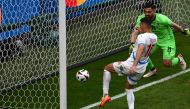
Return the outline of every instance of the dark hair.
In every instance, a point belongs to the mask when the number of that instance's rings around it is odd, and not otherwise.
[[[145,2],[143,8],[149,8],[156,9],[156,7],[153,2],[149,1],[147,2]]]
[[[149,19],[145,17],[140,20],[142,22],[140,23],[145,23],[149,26],[151,27],[151,25],[152,21]]]

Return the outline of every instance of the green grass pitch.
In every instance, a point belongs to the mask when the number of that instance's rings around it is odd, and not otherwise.
[[[97,61],[78,67],[67,72],[67,85],[68,109],[79,109],[79,108],[90,104],[99,101],[102,95],[102,72],[105,65],[112,62],[121,60],[125,60],[128,56],[128,51],[124,51]],[[140,91],[135,93],[136,100],[135,105],[137,109],[166,109],[170,108],[175,109],[183,108],[184,109],[188,109],[190,105],[190,97],[189,93],[190,85],[189,86],[190,80],[190,74],[189,73],[163,83],[151,87]],[[28,85],[12,92],[7,93],[3,95],[0,95],[1,100],[0,101],[0,107],[13,107],[34,108],[49,108],[47,107],[55,108],[59,108],[59,92],[51,90],[56,88],[58,91],[59,87],[55,85],[58,81],[58,77],[55,77],[40,81],[39,80],[36,84]],[[179,65],[172,68],[167,68],[163,67],[162,62],[162,52],[158,49],[151,57],[155,65],[158,69],[159,74],[153,77],[145,79],[141,79],[138,83],[136,87],[153,81],[158,80],[164,77],[180,71]],[[180,34],[175,34],[177,45],[177,53],[182,53],[187,62],[189,68],[190,60],[189,53],[190,49],[189,45],[190,37],[186,37]],[[124,85],[126,78],[125,76],[119,77],[116,75],[112,75],[112,79],[110,89],[110,95],[113,96],[118,94],[124,92]],[[127,102],[125,97],[121,98],[111,102],[104,108],[109,109],[121,108],[119,109],[127,108]],[[90,78],[87,82],[83,83],[78,82],[75,77],[76,72],[80,69],[87,69],[90,73]],[[44,98],[40,98],[39,96],[48,96]],[[44,104],[48,102],[47,106]],[[58,103],[52,103],[56,101]],[[33,98],[30,96],[34,96]]]
[[[103,69],[106,64],[116,61],[125,60],[128,56],[128,51],[125,51],[97,61],[77,68],[69,71],[68,74],[68,108],[71,109],[76,109],[93,103],[99,101],[102,96],[102,83]],[[158,109],[161,104],[163,109],[167,109],[174,105],[176,109],[183,107],[183,108],[187,109],[190,105],[190,104],[188,105],[179,104],[183,102],[187,104],[188,101],[190,97],[188,94],[188,88],[190,88],[187,84],[190,80],[189,74],[185,75],[176,79],[173,79],[168,82],[161,84],[157,85],[160,87],[155,86],[135,93],[136,96],[137,94],[136,100],[136,104],[137,109]],[[136,87],[153,81],[158,80],[169,75],[179,72],[180,70],[179,66],[176,66],[172,68],[165,68],[162,64],[162,51],[158,49],[151,57],[155,65],[158,69],[159,74],[156,76],[149,78],[145,79],[141,79],[138,83]],[[180,34],[176,34],[175,37],[176,37],[177,53],[182,53],[187,62],[187,67],[189,67],[190,61],[189,53],[188,51],[190,50],[189,43],[190,37],[184,37],[184,36]],[[124,77],[120,77],[116,75],[112,75],[112,77],[110,89],[110,96],[113,96],[124,92],[124,86],[126,78],[124,75]],[[86,69],[90,72],[91,76],[89,80],[85,83],[81,83],[76,80],[75,77],[75,73],[80,69]],[[125,96],[124,98],[119,99],[108,104],[110,105],[104,108],[108,109],[113,109],[117,108],[122,109],[127,107],[127,104]],[[167,104],[163,105],[162,105],[162,103],[166,103],[160,98],[164,98],[164,100],[166,100]],[[186,96],[181,96],[180,92],[181,93],[186,94]],[[148,104],[151,100],[151,108]],[[169,93],[165,92],[165,90],[167,90],[171,92]],[[179,101],[175,101],[176,98],[179,98]],[[147,91],[152,90],[151,93]],[[162,101],[159,104],[158,101]],[[141,105],[143,105],[143,108],[141,108]],[[146,100],[149,99],[148,103]],[[177,83],[178,87],[175,85]],[[144,98],[146,97],[151,97],[149,98]],[[182,85],[178,84],[181,83]],[[155,92],[154,90],[155,87]],[[173,90],[174,92],[171,91]],[[148,94],[150,93],[151,95]]]
[[[189,109],[190,103],[189,105],[190,99],[189,91],[190,85],[189,87],[190,81],[190,72],[189,72],[186,74],[181,76],[165,82],[145,89],[135,93],[135,108],[138,109]],[[117,109],[115,108],[123,109],[127,109],[127,102],[126,97],[122,97],[122,98],[116,100],[109,103],[105,106],[105,109]],[[92,108],[94,109],[98,108],[96,107],[97,108]]]
[[[93,103],[99,101],[102,96],[102,83],[103,69],[106,64],[116,61],[126,60],[128,57],[128,51],[124,51],[119,53],[73,69],[67,72],[67,93],[68,109],[78,109],[82,107]],[[190,71],[186,74],[178,77],[168,81],[148,88],[135,93],[136,100],[135,105],[136,109],[189,109],[190,105]],[[53,77],[43,80],[39,81],[33,84],[30,84],[21,88],[5,94],[0,94],[0,107],[6,107],[12,109],[18,108],[25,109],[59,109],[59,77]],[[108,29],[106,28],[111,28],[106,34],[113,37],[118,36],[124,36],[129,33],[128,27],[129,17],[133,20],[129,22],[133,22],[136,20],[136,16],[141,12],[137,11],[128,12],[128,7],[121,9],[113,11],[114,10],[106,10],[106,13],[92,17],[93,21],[99,20],[95,23],[91,25],[89,24],[83,23],[80,25],[77,24],[73,26],[73,31],[67,31],[67,35],[70,36],[77,36],[78,39],[81,39],[88,34],[91,34],[87,37],[102,37],[104,34],[104,32],[98,32]],[[58,59],[56,60],[53,58],[58,57],[58,47],[46,47],[42,49],[32,49],[28,48],[29,52],[27,52],[28,57],[23,57],[4,64],[0,64],[1,69],[0,74],[4,73],[10,77],[10,81],[12,80],[11,75],[12,72],[9,70],[18,69],[21,74],[19,74],[17,80],[23,79],[25,76],[29,76],[23,71],[33,72],[30,74],[43,74],[52,70],[58,68]],[[163,67],[162,62],[162,51],[158,49],[151,57],[152,61],[158,69],[159,74],[153,77],[145,79],[141,79],[135,87],[141,86],[142,85],[162,78],[171,75],[180,71],[179,65],[172,68],[167,68]],[[177,23],[184,24],[188,24],[190,23],[188,19],[183,19],[190,15],[188,8],[189,1],[181,0],[180,11],[176,11],[176,5],[172,5],[175,0],[169,2],[165,0],[161,1],[166,4],[163,6],[164,14],[168,15],[173,21],[178,21],[178,17],[176,17],[176,14],[182,15],[182,19]],[[189,68],[190,60],[190,37],[186,37],[181,34],[177,33],[175,34],[177,45],[177,53],[182,53],[187,63],[187,67]],[[110,90],[110,96],[116,95],[125,91],[124,89],[126,77],[119,77],[116,75],[112,75]],[[127,104],[126,97],[122,97],[106,105],[105,109],[127,109]],[[90,77],[88,81],[84,83],[78,82],[75,77],[76,72],[81,69],[87,69],[90,73]],[[26,67],[26,69],[22,69],[24,64],[29,61],[34,64],[40,64],[42,67],[35,67],[35,65]],[[81,25],[83,29],[83,33],[78,35],[77,30],[79,30]],[[101,20],[106,21],[109,25],[105,25]],[[42,56],[42,58],[44,53],[45,58],[37,59]],[[22,63],[19,65],[16,61],[20,61]],[[126,37],[122,40],[128,40],[128,37]],[[42,55],[35,53],[40,51]],[[33,66],[37,70],[33,71]],[[98,35],[95,33],[97,32],[101,33]],[[75,54],[72,54],[71,57],[75,56]],[[113,47],[121,45],[113,45]],[[95,52],[103,52],[98,50]],[[89,30],[95,30],[93,31],[87,31]],[[113,44],[110,41],[109,44]],[[173,11],[173,7],[175,8]],[[0,86],[2,86],[1,82]]]

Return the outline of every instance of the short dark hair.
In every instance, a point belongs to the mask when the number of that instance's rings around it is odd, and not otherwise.
[[[140,20],[142,22],[140,23],[145,23],[149,26],[151,27],[151,25],[152,21],[149,19],[145,17]]]
[[[145,2],[143,8],[149,8],[156,9],[156,7],[153,2],[149,1],[147,2]]]

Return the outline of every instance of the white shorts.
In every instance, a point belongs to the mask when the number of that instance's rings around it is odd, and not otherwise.
[[[130,58],[129,57],[126,61],[118,62],[114,62],[113,65],[114,69],[118,74],[119,75],[128,75],[127,78],[127,79],[129,83],[129,84],[133,85],[137,84],[137,81],[140,80],[146,70],[146,67],[148,63],[144,64],[138,64],[137,66],[137,70],[136,68],[135,74],[131,75],[130,75],[129,71],[131,67],[133,64],[134,60]]]

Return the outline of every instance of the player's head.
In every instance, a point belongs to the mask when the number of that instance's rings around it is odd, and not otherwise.
[[[155,5],[151,2],[146,2],[144,5],[144,13],[146,18],[153,19],[155,15],[156,9]]]
[[[140,31],[141,33],[150,32],[151,30],[151,25],[152,21],[149,19],[145,17],[140,20],[141,21],[140,26]]]

